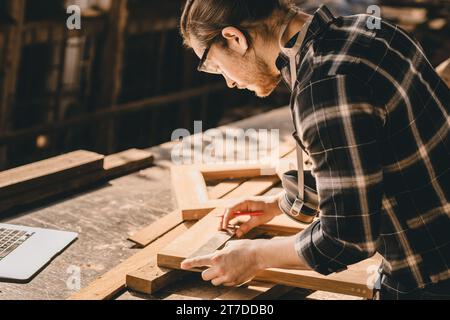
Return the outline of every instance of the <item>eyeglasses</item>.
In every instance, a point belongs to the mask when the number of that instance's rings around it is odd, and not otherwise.
[[[221,74],[221,71],[216,67],[209,66],[207,63],[208,55],[210,51],[211,47],[211,45],[209,45],[205,50],[199,64],[197,69],[198,69],[199,72],[204,72],[212,74]]]

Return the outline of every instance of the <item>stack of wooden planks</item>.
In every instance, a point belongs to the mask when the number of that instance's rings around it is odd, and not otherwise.
[[[186,277],[190,272],[180,270],[181,261],[198,253],[211,253],[225,245],[232,237],[227,234],[217,231],[218,217],[223,212],[222,208],[210,208],[208,212],[193,216],[184,214],[185,208],[181,205],[179,209],[143,229],[128,239],[143,249],[114,268],[71,297],[70,300],[87,300],[112,299],[126,289],[150,296],[160,292],[177,281]],[[373,291],[369,285],[368,279],[372,276],[371,271],[378,270],[381,258],[377,256],[351,267],[347,271],[329,276],[323,276],[312,271],[279,270],[279,269],[266,270],[257,275],[255,281],[244,287],[232,288],[225,294],[216,298],[225,300],[274,299],[282,296],[294,288],[301,288],[331,292],[364,298],[373,298]],[[223,181],[208,190],[207,198],[200,192],[199,198],[214,199],[225,201],[270,193],[280,184],[278,175],[251,178],[247,175],[241,175],[236,179]],[[283,236],[296,234],[306,227],[284,216],[281,216],[274,221],[251,232],[248,238]],[[185,197],[176,197],[180,201],[193,202]],[[180,183],[179,179],[173,179],[174,184]],[[196,180],[204,184],[200,176]],[[179,168],[171,172],[180,172]],[[190,212],[189,207],[185,212]],[[180,189],[178,185],[174,189]],[[202,270],[191,270],[197,272]]]
[[[151,166],[153,162],[153,155],[145,150],[131,149],[126,151],[106,157],[97,153],[81,150],[9,170],[0,172],[0,215],[10,210],[20,208],[67,193],[73,192],[94,184],[104,182],[110,179],[120,176]]]

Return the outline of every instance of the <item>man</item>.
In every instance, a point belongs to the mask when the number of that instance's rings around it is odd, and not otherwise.
[[[297,141],[312,160],[319,201],[319,219],[297,236],[270,240],[236,241],[212,255],[186,260],[181,266],[186,269],[202,266],[210,267],[203,274],[203,279],[217,285],[233,286],[245,283],[265,268],[309,268],[325,275],[345,270],[349,266],[379,253],[384,257],[382,269],[383,279],[381,299],[407,299],[450,298],[450,144],[449,89],[438,76],[417,43],[400,28],[366,15],[335,18],[324,5],[312,17],[296,9],[287,0],[194,0],[187,2],[181,21],[181,30],[186,44],[192,48],[201,60],[199,70],[222,75],[230,88],[249,89],[261,97],[269,96],[283,78],[292,91],[292,109]],[[251,229],[289,211],[296,199],[287,193],[280,198],[256,198],[247,200],[228,210],[224,215],[222,227],[226,228],[237,211],[264,211],[264,216],[253,217],[236,231],[239,238]],[[284,52],[296,51],[291,60]]]

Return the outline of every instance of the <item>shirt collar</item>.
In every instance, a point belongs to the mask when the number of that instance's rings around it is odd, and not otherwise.
[[[302,51],[305,45],[311,40],[319,36],[325,28],[329,26],[332,22],[336,21],[336,19],[326,5],[322,5],[315,13],[312,20],[307,32],[305,39],[303,41],[299,51]],[[276,61],[276,66],[280,71],[289,65],[289,60],[281,51]],[[296,42],[297,38],[302,30],[301,30],[291,38],[285,46],[287,48],[292,48]]]

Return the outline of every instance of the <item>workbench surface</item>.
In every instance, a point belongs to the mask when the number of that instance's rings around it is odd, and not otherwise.
[[[20,284],[0,283],[0,300],[16,300],[65,299],[76,292],[70,279],[78,269],[81,273],[81,288],[85,286],[135,253],[137,249],[133,249],[127,237],[174,210],[176,206],[170,183],[170,148],[166,145],[148,149],[155,155],[155,166],[145,170],[111,181],[107,184],[28,212],[0,221],[6,223],[79,232],[79,239],[55,259],[28,284]],[[224,288],[215,288],[208,284],[197,281],[198,275],[193,275],[185,281],[167,289],[164,293],[154,297],[142,296],[126,292],[116,298],[121,299],[182,299],[187,296],[202,298],[213,298],[223,293]],[[282,108],[226,126],[226,127],[279,129],[282,137],[289,139],[293,130],[289,108]],[[296,298],[304,296],[303,290],[296,290],[296,293],[289,296]],[[331,299],[336,296],[328,294],[326,297]]]

